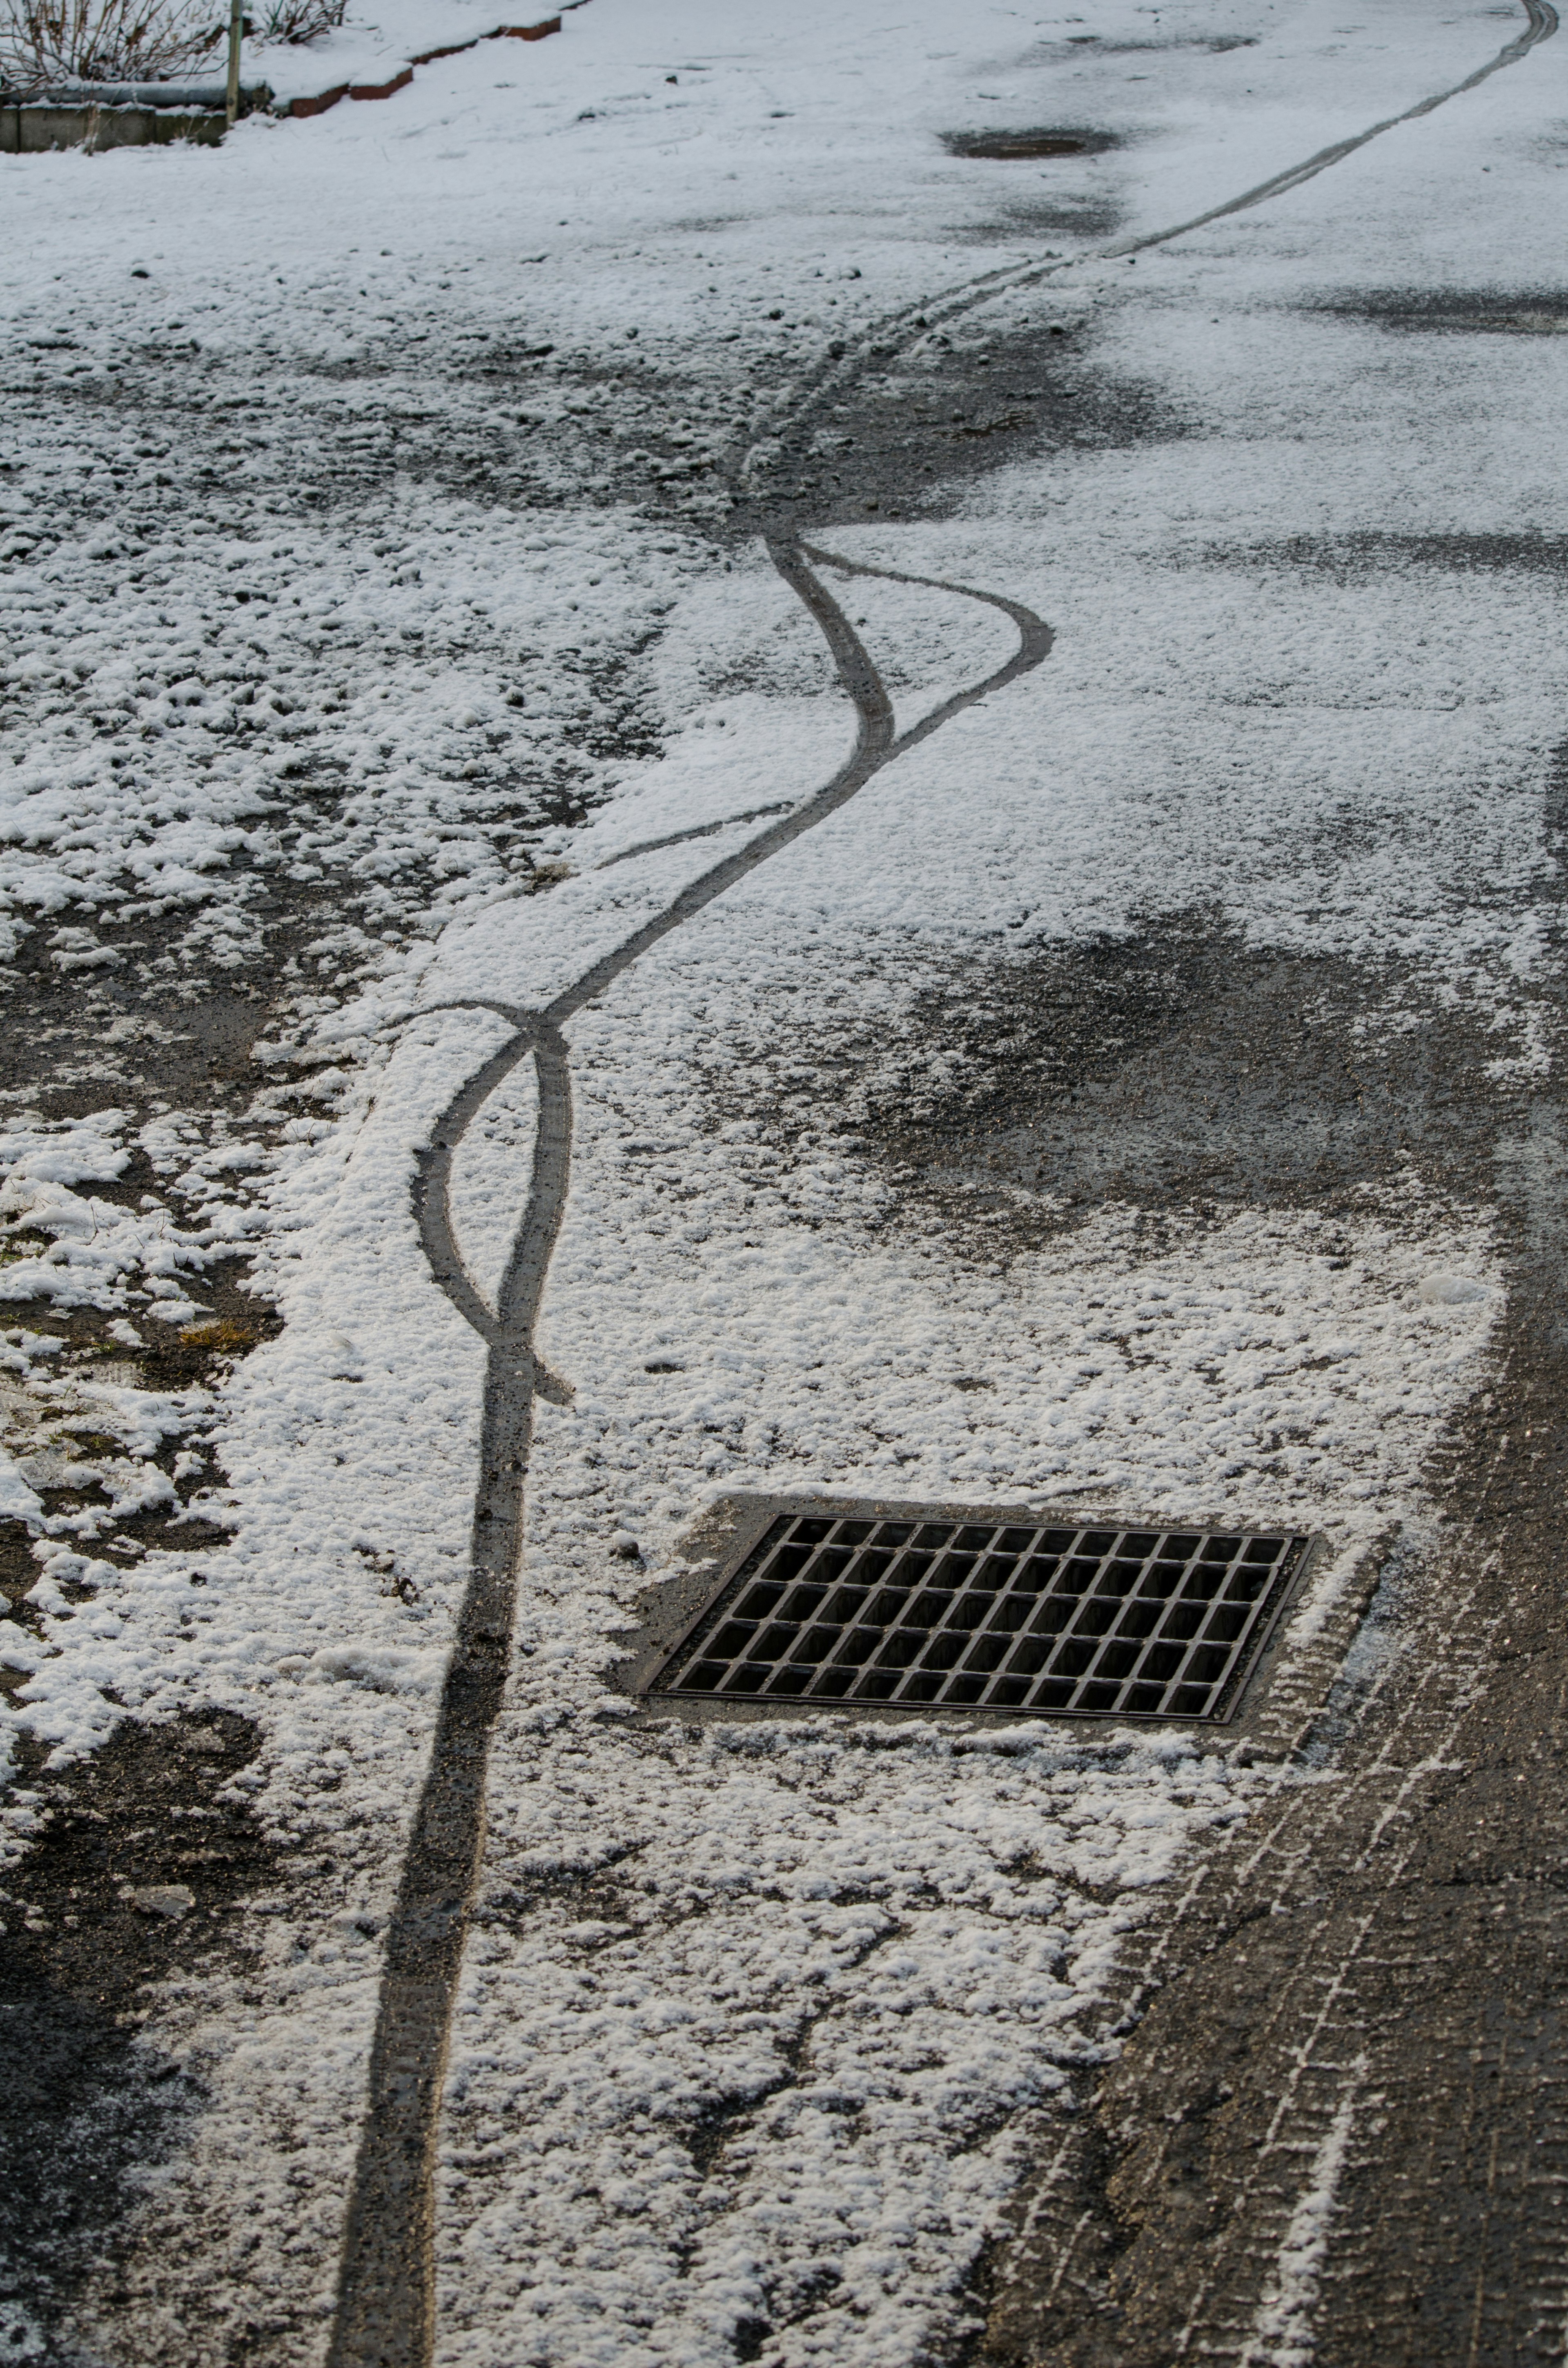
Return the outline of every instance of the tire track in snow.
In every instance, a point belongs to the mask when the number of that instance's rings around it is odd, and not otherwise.
[[[483,1844],[488,1741],[503,1704],[514,1622],[523,1498],[536,1395],[560,1400],[562,1386],[538,1366],[532,1335],[568,1187],[571,1141],[570,1068],[562,1029],[666,936],[853,798],[885,766],[975,703],[1040,665],[1051,648],[1051,631],[1026,606],[989,592],[839,559],[783,531],[768,541],[769,558],[821,629],[858,719],[855,750],[824,789],[697,878],[629,939],[536,1015],[477,997],[455,1008],[494,1010],[513,1022],[514,1032],[449,1102],[418,1164],[414,1200],[431,1274],[488,1349],[470,1574],[441,1698],[432,1751],[390,1925],[359,2151],[348,2208],[328,2368],[426,2368],[434,2344],[434,2149],[453,2005]],[[895,736],[891,700],[864,645],[812,565],[957,593],[997,608],[1017,626],[1020,648],[1002,668]],[[869,362],[993,299],[1081,265],[1139,254],[1292,190],[1400,124],[1419,119],[1517,62],[1559,28],[1551,0],[1523,0],[1527,28],[1471,75],[1182,223],[1079,256],[1001,269],[887,320],[844,359],[805,382],[790,409],[796,434]],[[450,1215],[451,1164],[466,1130],[497,1085],[531,1054],[539,1081],[539,1123],[528,1201],[492,1312],[467,1275]],[[754,456],[747,450],[732,471],[733,490],[742,494]]]
[[[1559,11],[1551,0],[1519,0],[1528,20],[1523,32],[1464,80],[1314,154],[1245,191],[1174,226],[1045,261],[1002,267],[930,299],[909,303],[868,331],[846,355],[811,374],[797,393],[784,431],[801,435],[826,404],[844,393],[860,372],[1000,295],[1030,287],[1088,264],[1122,259],[1162,246],[1205,226],[1290,192],[1398,126],[1418,120],[1477,86],[1506,67],[1521,62],[1532,48],[1559,30]],[[755,442],[739,455],[734,474],[744,484],[760,447]]]
[[[436,2137],[453,2004],[483,1839],[488,1741],[503,1704],[515,1617],[519,1544],[534,1398],[565,1395],[535,1358],[533,1330],[568,1188],[571,1136],[570,1074],[562,1028],[665,937],[848,802],[886,766],[975,703],[1040,665],[1051,648],[1051,630],[1024,604],[987,592],[846,561],[788,537],[768,544],[772,562],[821,628],[858,720],[855,749],[826,786],[697,878],[580,980],[537,1014],[480,997],[432,1008],[490,1010],[512,1021],[513,1032],[450,1099],[417,1166],[414,1200],[421,1239],[433,1277],[488,1349],[469,1577],[441,1698],[432,1749],[389,1930],[369,2073],[368,2108],[349,2205],[329,2368],[424,2368],[434,2338],[433,2182]],[[891,700],[869,654],[812,565],[960,593],[1003,611],[1017,628],[1020,644],[1009,661],[898,735]],[[537,1070],[540,1114],[528,1201],[492,1311],[469,1275],[457,1243],[450,1205],[451,1166],[467,1129],[502,1080],[531,1055]]]

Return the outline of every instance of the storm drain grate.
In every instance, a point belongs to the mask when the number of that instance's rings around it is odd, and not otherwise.
[[[677,1696],[972,1708],[1060,1714],[1218,1721],[1229,1715],[1298,1573],[1311,1541],[1290,1533],[1033,1525],[1015,1518],[868,1519],[820,1513],[786,1513],[776,1519],[655,1676],[653,1691]]]

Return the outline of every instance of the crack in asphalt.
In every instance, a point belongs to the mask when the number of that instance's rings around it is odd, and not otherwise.
[[[855,748],[826,785],[687,884],[624,941],[538,1012],[479,996],[424,1008],[493,1011],[513,1030],[450,1099],[417,1163],[413,1202],[431,1276],[488,1349],[469,1574],[438,1711],[434,1740],[389,1930],[360,2143],[347,2213],[328,2368],[427,2368],[434,2344],[434,2180],[436,2139],[453,2006],[483,1842],[488,1742],[502,1708],[511,1656],[524,1495],[536,1395],[560,1403],[570,1394],[538,1364],[532,1336],[569,1184],[573,1107],[565,1026],[665,937],[848,802],[883,768],[970,707],[1040,665],[1053,643],[1051,629],[1024,604],[988,591],[843,559],[781,529],[767,539],[769,559],[821,630],[858,719]],[[1016,655],[972,689],[955,694],[903,734],[895,734],[892,701],[865,646],[813,568],[923,586],[978,600],[1009,617],[1020,635]],[[1420,118],[1517,61],[1559,28],[1551,0],[1523,0],[1527,29],[1468,78],[1175,227],[1076,256],[1000,270],[888,321],[845,360],[805,382],[793,405],[794,432],[897,336],[906,342],[1009,290],[1029,286],[1076,265],[1140,253],[1296,188],[1397,125]],[[472,1120],[504,1079],[531,1056],[539,1087],[539,1124],[527,1206],[491,1310],[468,1272],[452,1226],[452,1161]],[[730,825],[717,824],[625,850],[628,858]],[[729,474],[738,500],[754,455],[746,452]]]

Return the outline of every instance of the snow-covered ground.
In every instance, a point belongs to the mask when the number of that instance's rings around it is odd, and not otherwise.
[[[646,954],[573,1020],[574,1167],[538,1337],[571,1402],[537,1406],[514,1679],[492,1754],[485,1868],[452,2031],[437,2203],[438,2362],[896,2364],[939,2354],[969,2324],[962,2282],[1104,2032],[1100,2007],[1176,1871],[1285,1779],[1184,1735],[810,1721],[699,1729],[635,1720],[607,1681],[639,1593],[720,1493],[782,1486],[1283,1521],[1327,1538],[1301,1638],[1375,1539],[1426,1534],[1432,1448],[1483,1376],[1502,1296],[1490,1184],[1396,1157],[1363,1178],[1248,1193],[1175,1180],[1152,1234],[1134,1194],[912,1176],[906,1133],[1006,1082],[1009,1049],[965,1050],[964,1013],[1107,947],[1207,943],[1213,965],[1300,964],[1309,1019],[1345,1005],[1345,1061],[1444,1030],[1506,1084],[1546,1072],[1553,864],[1543,801],[1563,706],[1554,334],[1468,334],[1478,290],[1549,326],[1565,58],[1555,42],[1264,207],[1127,258],[1097,252],[1188,218],[1469,74],[1523,27],[1515,9],[1385,6],[1343,26],[1316,0],[1105,0],[1085,16],[590,0],[542,43],[490,43],[427,68],[386,105],[241,126],[222,150],[6,159],[2,886],[33,1050],[5,1103],[6,1511],[31,1523],[40,1582],[5,1634],[22,1782],[6,1814],[23,1864],[42,1783],[132,1717],[243,1712],[263,1748],[239,1780],[292,1871],[241,1918],[244,1967],[197,1967],[156,1998],[144,2035],[201,2086],[185,2135],[134,2183],[131,2251],[17,2322],[17,2358],[314,2361],[324,2354],[390,1912],[466,1573],[485,1360],[422,1256],[410,1187],[436,1117],[506,1030],[465,997],[538,1008],[845,760],[856,726],[816,626],[772,565],[738,487],[778,483],[812,375],[878,327],[1003,268],[994,300],[868,363],[815,437],[797,522],[831,553],[1024,601],[1056,634],[1045,664],[960,715]],[[909,723],[1004,661],[1010,628],[959,595],[824,572]],[[517,1069],[458,1159],[453,1217],[475,1282],[494,1290],[528,1193],[536,1099]],[[283,1328],[188,1387],[152,1388],[137,1353],[211,1313],[203,1279],[239,1250]],[[1087,157],[987,163],[948,153],[941,131],[1040,125],[1106,129],[1121,143]],[[111,1553],[126,1508],[175,1505],[176,1483],[233,1541]],[[1035,432],[985,393],[1001,363],[1064,397]],[[960,380],[949,419],[892,452],[886,422]],[[103,1355],[72,1361],[45,1316],[75,1313]]]

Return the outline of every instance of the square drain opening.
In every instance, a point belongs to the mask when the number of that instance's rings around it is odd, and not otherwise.
[[[648,1691],[656,1696],[734,1702],[942,1708],[1060,1716],[1220,1722],[1231,1717],[1304,1564],[1312,1541],[1295,1532],[1062,1522],[976,1509],[846,1510],[825,1504],[778,1513],[657,1668]]]

